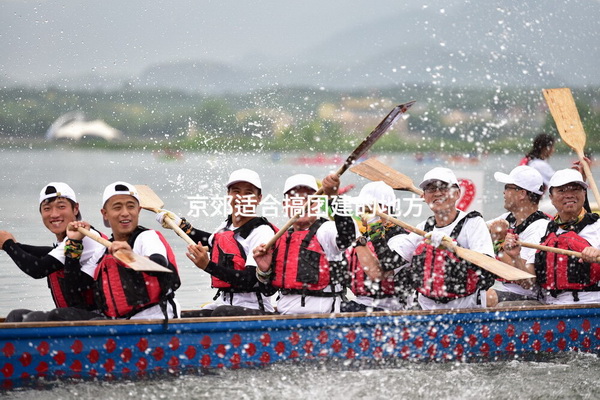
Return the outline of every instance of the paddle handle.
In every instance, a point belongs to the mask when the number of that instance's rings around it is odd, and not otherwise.
[[[280,229],[265,245],[266,250],[270,249],[276,242],[286,231],[292,227],[295,222],[299,219],[302,214],[306,212],[308,208],[309,202],[307,201],[304,205],[303,209],[297,213],[286,222]],[[324,191],[322,187],[312,196],[323,195]],[[341,167],[335,174],[339,177],[347,168],[347,167],[343,171]]]
[[[82,227],[78,227],[78,231],[88,237],[94,240],[107,248],[111,246],[111,242],[108,240],[98,235],[93,233],[90,231]]]
[[[376,215],[383,219],[391,222],[398,226],[399,226],[409,231],[417,234],[421,236],[425,236],[426,232],[425,231],[415,227],[403,221],[397,219],[391,216],[380,211],[376,211]]]
[[[543,245],[524,242],[519,242],[522,247],[525,247],[543,251],[551,252],[564,255],[576,257],[581,258],[583,253],[570,250],[558,248],[551,247]],[[598,257],[596,261],[600,262],[600,257]]]
[[[376,215],[383,219],[391,222],[409,231],[417,234],[421,236],[424,236],[428,233],[407,223],[390,216],[389,215],[379,211],[376,211]],[[444,239],[441,244],[449,250],[455,252],[457,247],[455,243],[448,239]]]
[[[473,263],[486,270],[496,275],[508,280],[514,281],[518,280],[535,278],[535,276],[527,272],[514,267],[481,253],[468,249],[457,246],[453,241],[444,239],[441,244],[449,250],[454,252],[459,257]],[[375,214],[383,219],[391,222],[421,236],[425,236],[426,232],[404,222],[379,211]]]
[[[196,245],[196,243],[177,225],[173,219],[165,215],[164,221],[170,226],[172,230],[176,232],[176,234],[182,238],[187,244],[192,245]]]
[[[584,155],[578,152],[578,156],[580,160],[580,164],[582,165],[588,184],[593,194],[597,204],[600,204],[600,193],[596,184],[590,168],[588,163],[584,159]]]
[[[304,206],[302,211],[300,211],[286,222],[274,236],[265,244],[266,250],[270,249],[276,242],[287,230],[291,228],[294,223],[299,219],[301,215],[307,211],[309,204],[308,200]],[[347,160],[335,173],[338,178],[345,172],[346,172],[352,163]],[[324,192],[323,186],[317,190],[317,192],[312,196],[317,196],[322,195]]]

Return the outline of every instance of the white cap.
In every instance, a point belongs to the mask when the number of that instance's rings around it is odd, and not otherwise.
[[[543,193],[542,187],[544,183],[542,175],[534,168],[529,166],[517,166],[511,171],[509,175],[501,172],[495,172],[494,177],[496,181],[507,184],[513,184],[528,191],[540,195],[544,194]]]
[[[588,187],[583,178],[580,172],[574,169],[563,169],[555,172],[551,178],[549,182],[549,188],[562,186],[569,183],[576,183],[582,186],[587,189]]]
[[[227,182],[226,187],[228,188],[232,185],[239,182],[247,182],[253,185],[258,189],[262,190],[261,181],[259,175],[255,171],[248,169],[243,168],[236,170],[231,173]]]
[[[453,171],[447,168],[441,167],[435,167],[429,171],[425,174],[422,181],[419,185],[420,188],[423,189],[431,182],[437,180],[444,182],[450,185],[450,186],[455,185],[459,187],[459,183]]]
[[[76,197],[75,193],[71,187],[65,183],[61,182],[50,182],[41,190],[39,198],[39,205],[45,200],[56,197],[61,197],[69,199],[76,203],[77,203]]]
[[[396,201],[396,197],[393,188],[385,183],[381,181],[374,181],[376,182],[371,182],[364,185],[359,194],[359,198],[363,204],[370,204],[375,203],[387,206],[389,208],[394,207]]]
[[[112,197],[118,195],[129,195],[137,199],[139,203],[140,200],[137,189],[136,190],[135,186],[123,181],[118,181],[108,185],[104,190],[102,203],[103,205]]]
[[[292,189],[296,187],[307,187],[313,189],[315,192],[318,191],[318,185],[316,180],[314,176],[307,174],[297,174],[291,176],[287,178],[284,184],[284,194],[288,192]]]

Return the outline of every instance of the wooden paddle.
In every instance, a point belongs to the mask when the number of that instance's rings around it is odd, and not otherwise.
[[[368,159],[350,168],[351,171],[359,175],[372,181],[382,181],[396,190],[408,190],[420,196],[424,193],[422,190],[414,185],[412,179],[376,159]]]
[[[339,177],[358,159],[362,157],[385,132],[390,129],[394,122],[416,102],[411,100],[410,102],[396,106],[358,146],[347,158],[342,166],[336,171],[336,175]],[[266,244],[266,249],[268,249],[297,221],[304,211],[300,211],[289,220]],[[315,194],[316,196],[323,194],[323,190],[321,187]],[[308,201],[305,205],[304,210],[309,206]]]
[[[125,264],[130,268],[137,271],[162,272],[172,273],[172,271],[162,266],[147,258],[137,254],[130,250],[121,249],[113,253],[113,256]],[[80,227],[79,226],[78,231],[88,237],[98,242],[107,248],[111,246],[112,242],[99,236],[84,228]]]
[[[519,241],[519,244],[523,247],[525,247],[555,253],[570,256],[581,258],[582,254],[579,252],[574,251],[565,249],[551,247],[543,245],[524,242]],[[595,260],[600,263],[600,256]]]
[[[535,278],[535,276],[519,269],[509,265],[487,255],[468,249],[458,246],[452,240],[444,240],[442,243],[446,248],[454,252],[457,256],[478,266],[502,278],[512,281]],[[426,232],[377,210],[376,215],[401,227],[420,236],[425,236]]]
[[[164,204],[164,203],[150,187],[146,185],[134,185],[136,188],[140,197],[140,204],[142,208],[156,213],[160,212]],[[167,215],[165,215],[164,219],[167,224],[187,243],[191,245],[196,245],[196,243],[176,224],[174,220]]]
[[[586,135],[574,100],[570,88],[559,88],[557,89],[544,89],[543,93],[557,127],[559,133],[563,141],[576,152],[586,176],[590,187],[597,203],[600,204],[600,195],[588,163],[584,159],[584,149],[586,141]]]

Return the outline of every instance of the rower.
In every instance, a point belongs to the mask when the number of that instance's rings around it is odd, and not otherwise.
[[[564,169],[556,172],[549,181],[549,197],[557,212],[553,220],[549,222],[544,236],[541,241],[543,245],[580,252],[582,257],[567,256],[541,250],[529,256],[526,264],[515,254],[520,254],[521,246],[514,235],[507,235],[504,245],[504,251],[519,262],[521,268],[536,274],[536,283],[542,288],[543,302],[547,304],[579,304],[600,303],[600,266],[598,259],[600,252],[600,223],[598,214],[586,212],[584,208],[588,186],[580,172],[575,169]]]
[[[544,213],[538,209],[539,202],[543,194],[544,188],[544,181],[542,175],[535,169],[529,166],[517,166],[508,175],[499,171],[494,174],[495,180],[504,184],[504,207],[508,212],[501,215],[488,223],[489,228],[494,242],[494,248],[498,259],[510,265],[517,267],[525,262],[529,258],[535,254],[535,249],[522,247],[519,253],[514,252],[504,253],[503,248],[507,234],[515,235],[517,240],[530,243],[539,243],[545,234],[550,218]],[[496,295],[498,303],[506,301],[538,301],[539,289],[529,281],[510,282],[497,279],[498,283],[489,291],[488,296]],[[522,262],[516,262],[512,256],[518,257]]]
[[[318,190],[317,182],[313,175],[297,174],[288,178],[284,184],[284,207],[289,217],[294,217],[308,203],[312,206],[301,213],[291,228],[282,235],[271,248],[267,249],[264,243],[254,249],[254,258],[258,266],[256,273],[259,280],[279,290],[280,294],[277,304],[278,313],[286,314],[332,313],[340,311],[340,300],[345,290],[348,271],[344,253],[356,238],[356,226],[351,216],[342,213],[342,206],[337,197],[340,180],[336,174],[329,175],[321,182],[325,196],[329,196],[328,205],[332,207],[336,198],[334,221],[319,217],[316,208],[325,204],[319,204],[321,199],[313,197]],[[317,202],[310,202],[311,197]]]
[[[56,241],[53,246],[35,246],[19,243],[12,234],[6,231],[0,231],[0,246],[23,272],[35,279],[47,278],[56,309],[48,312],[23,309],[12,310],[6,317],[6,322],[27,322],[53,320],[79,320],[97,317],[92,289],[95,264],[91,259],[92,255],[104,247],[89,238],[83,238],[82,242],[75,243],[68,238],[66,232],[68,224],[81,219],[81,214],[74,190],[64,182],[50,182],[42,189],[39,196],[39,211],[46,228],[55,235]],[[79,257],[70,270],[65,271],[65,259],[69,257],[70,249],[84,247],[86,251],[79,251]],[[66,274],[72,274],[74,285],[65,285]],[[66,312],[65,308],[73,308],[72,312]],[[95,234],[101,234],[88,226]]]
[[[467,261],[460,259],[453,253],[440,246],[443,240],[456,241],[458,245],[493,257],[493,244],[487,227],[480,213],[474,211],[467,213],[457,209],[456,204],[460,196],[460,187],[455,174],[448,168],[436,167],[427,172],[419,186],[423,191],[423,198],[433,212],[432,216],[417,226],[427,232],[425,239],[416,233],[401,234],[393,237],[388,241],[389,247],[395,251],[405,260],[411,263],[413,286],[418,291],[418,303],[425,310],[436,309],[483,308],[487,307],[486,291],[494,284],[494,278],[490,273]]]
[[[175,221],[198,245],[190,245],[186,254],[195,265],[211,275],[212,287],[219,289],[213,302],[203,306],[200,310],[186,311],[184,317],[193,317],[273,314],[274,310],[270,297],[276,290],[259,282],[256,277],[256,264],[252,255],[253,248],[269,240],[277,230],[266,218],[257,216],[257,208],[262,200],[262,185],[259,175],[254,171],[247,169],[239,169],[231,173],[225,186],[232,212],[220,225],[213,234],[196,229],[187,221],[166,210],[158,213],[156,219],[164,228],[171,228],[164,220],[167,215]],[[210,260],[204,247],[210,246]]]
[[[165,319],[178,317],[180,308],[175,298],[175,292],[180,285],[180,280],[174,254],[170,246],[161,233],[138,225],[141,208],[136,187],[126,182],[118,181],[107,186],[103,192],[101,212],[106,226],[112,229],[111,245],[96,254],[97,265],[95,272],[95,294],[97,306],[105,317],[125,319]],[[143,256],[172,271],[172,273],[160,272],[146,272],[133,270],[112,255],[119,250],[132,251],[137,254]],[[71,239],[80,239],[83,235],[77,230],[78,224],[73,223],[67,232]]]
[[[405,265],[398,254],[390,249],[387,245],[387,240],[396,235],[406,233],[404,229],[392,223],[383,221],[376,214],[361,217],[364,234],[358,237],[351,248],[345,251],[349,264],[351,282],[350,288],[355,297],[352,301],[346,301],[341,304],[341,312],[378,311],[394,311],[409,308],[412,302],[412,288],[404,278],[405,274],[400,271]],[[368,207],[377,207],[382,212],[393,215],[397,200],[392,187],[381,181],[368,182],[361,190],[358,197],[359,202]]]

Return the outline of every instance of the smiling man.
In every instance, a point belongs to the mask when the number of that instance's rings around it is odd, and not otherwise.
[[[503,193],[504,199],[504,207],[508,212],[501,215],[488,223],[494,241],[498,259],[510,265],[518,266],[523,264],[529,257],[535,254],[535,249],[522,248],[519,254],[513,251],[506,254],[503,248],[506,237],[514,238],[513,234],[522,242],[539,243],[544,235],[550,218],[544,213],[538,210],[538,205],[544,190],[544,181],[542,175],[535,169],[529,166],[518,166],[508,174],[497,171],[494,175],[495,180],[505,184]],[[490,297],[497,293],[497,302],[514,301],[537,301],[539,290],[528,281],[512,282],[500,280],[494,288],[489,291]]]
[[[581,252],[582,258],[556,254],[552,252],[539,251],[529,257],[526,264],[519,267],[536,274],[536,283],[543,289],[543,300],[548,304],[569,304],[600,303],[600,265],[597,260],[600,255],[600,228],[599,215],[592,213],[587,213],[584,208],[587,186],[580,172],[574,169],[564,169],[556,172],[549,181],[549,194],[553,205],[557,210],[557,214],[548,225],[542,244],[553,247]],[[515,258],[521,248],[514,235],[508,235],[503,248]]]
[[[199,310],[189,311],[183,316],[192,317],[245,315],[254,315],[269,314],[275,312],[270,297],[276,291],[259,282],[256,277],[256,266],[251,249],[268,240],[275,234],[276,229],[266,218],[257,216],[257,208],[262,200],[262,184],[259,176],[255,171],[245,168],[232,171],[227,181],[226,186],[231,212],[213,234],[192,227],[190,223],[166,210],[157,215],[157,221],[167,228],[171,227],[163,222],[167,214],[198,244],[189,246],[187,256],[199,268],[210,274],[212,287],[218,289],[215,301],[204,306]],[[203,247],[210,246],[210,260]]]
[[[54,302],[57,309],[73,308],[73,312],[65,313],[35,311],[24,309],[13,310],[7,315],[6,322],[26,322],[52,320],[88,319],[95,315],[89,315],[88,311],[95,309],[92,290],[95,265],[91,258],[94,253],[103,248],[100,244],[88,238],[83,239],[86,250],[80,254],[79,258],[69,271],[65,270],[65,247],[70,248],[71,244],[68,240],[66,232],[69,223],[81,219],[81,215],[74,191],[70,186],[62,182],[51,182],[42,189],[39,196],[39,211],[46,228],[56,236],[56,243],[52,246],[34,246],[18,243],[11,233],[4,231],[0,231],[0,246],[23,272],[36,279],[47,278]],[[65,278],[71,274],[69,281],[75,285],[67,285]]]
[[[320,217],[317,210],[320,206],[319,201],[311,202],[311,197],[317,193],[318,187],[315,177],[307,174],[296,174],[285,180],[284,187],[284,205],[289,217],[295,216],[310,202],[307,208],[310,212],[302,211],[290,229],[283,234],[269,250],[264,243],[254,249],[254,258],[258,265],[257,278],[279,290],[280,295],[277,304],[278,312],[285,314],[331,313],[340,311],[340,301],[344,294],[348,270],[347,262],[344,256],[345,250],[351,246],[356,237],[357,230],[352,218],[344,213],[335,212],[333,221]],[[322,180],[323,195],[329,196],[329,204],[333,205],[334,198],[337,197],[340,180],[336,174],[330,174]]]
[[[138,225],[141,208],[137,191],[133,185],[119,181],[106,186],[103,195],[103,206],[101,210],[104,221],[112,230],[111,246],[97,255],[98,262],[95,273],[96,278],[95,285],[96,302],[99,309],[106,317],[113,318],[148,319],[179,317],[179,306],[175,299],[175,291],[180,286],[180,282],[174,254],[170,246],[161,233]],[[129,250],[146,257],[170,270],[174,273],[156,272],[143,272],[130,269],[111,254],[121,249]],[[77,230],[69,230],[68,235],[74,240],[82,236]]]
[[[429,233],[424,238],[414,233],[402,234],[392,237],[388,242],[388,246],[411,264],[413,283],[413,287],[417,290],[419,305],[424,309],[473,308],[483,308],[487,306],[486,291],[494,283],[494,279],[490,273],[473,264],[461,259],[441,246],[442,240],[449,238],[456,241],[458,245],[493,257],[493,246],[491,237],[481,214],[475,211],[468,213],[458,210],[455,205],[460,196],[460,187],[455,174],[448,168],[436,167],[426,173],[419,186],[423,189],[423,198],[434,214],[417,227]]]

